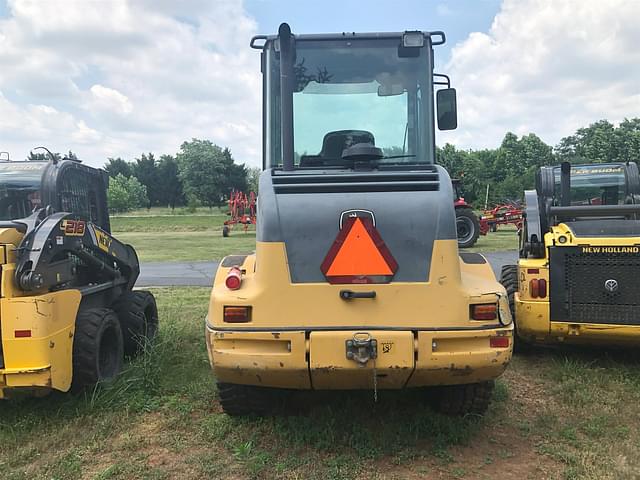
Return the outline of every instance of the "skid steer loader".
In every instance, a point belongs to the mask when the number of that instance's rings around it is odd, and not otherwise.
[[[131,291],[139,274],[139,263],[135,250],[111,236],[106,194],[108,178],[105,172],[86,166],[75,160],[56,160],[50,161],[0,161],[0,399],[21,395],[43,395],[53,390],[65,392],[113,379],[121,369],[124,355],[135,355],[145,343],[153,338],[157,329],[158,316],[154,297],[147,291]]]
[[[277,36],[255,36],[250,45],[260,50],[263,76],[264,171],[260,175],[256,254],[227,256],[217,269],[206,324],[206,342],[223,410],[232,415],[271,413],[285,390],[371,389],[375,397],[379,390],[435,386],[427,395],[441,411],[454,414],[483,413],[489,404],[494,379],[502,374],[511,357],[513,327],[505,292],[484,257],[473,252],[459,255],[451,179],[444,169],[434,164],[434,84],[449,84],[448,76],[433,76],[433,46],[445,42],[444,32],[360,33],[293,36],[287,23],[281,25]],[[437,91],[439,129],[456,128],[455,89],[448,88]]]
[[[503,266],[501,281],[508,291],[519,345],[555,343],[627,345],[640,345],[640,290],[637,276],[640,270],[640,177],[636,163],[587,164],[573,165],[566,162],[560,166],[542,167],[537,173],[535,190],[525,191],[526,215],[521,235],[518,265]]]

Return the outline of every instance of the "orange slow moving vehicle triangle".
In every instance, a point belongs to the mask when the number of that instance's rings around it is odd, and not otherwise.
[[[347,220],[343,226],[321,266],[321,270],[330,283],[386,283],[390,281],[397,269],[397,263],[386,246],[369,218],[354,217]]]

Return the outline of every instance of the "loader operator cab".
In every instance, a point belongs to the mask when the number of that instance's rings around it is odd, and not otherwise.
[[[430,395],[440,410],[456,414],[483,413],[489,404],[494,379],[501,374],[510,360],[512,326],[504,289],[498,284],[488,263],[480,254],[458,254],[452,183],[446,170],[435,163],[435,130],[456,128],[455,90],[450,88],[448,77],[433,73],[433,46],[445,43],[443,32],[360,33],[293,35],[287,24],[281,24],[278,35],[253,37],[251,46],[260,50],[263,79],[263,171],[260,176],[255,254],[226,256],[216,273],[206,324],[207,350],[218,384],[219,399],[225,412],[232,414],[265,413],[274,405],[273,393],[287,390],[370,389],[376,399],[379,390],[409,387],[446,386]],[[434,94],[434,85],[447,86]]]
[[[633,176],[633,172],[628,171],[632,167],[621,164],[594,164],[590,165],[575,165],[570,170],[570,197],[568,201],[569,205],[619,205],[627,203],[634,203],[634,196],[627,186],[627,179],[629,175]],[[559,206],[562,202],[562,177],[561,166],[553,168],[554,182],[554,204]]]
[[[566,162],[561,165],[550,167],[541,167],[536,177],[536,190],[525,191],[527,219],[521,240],[521,255],[539,257],[544,255],[543,237],[551,229],[562,223],[584,235],[596,233],[601,236],[616,235],[626,232],[630,234],[636,231],[640,234],[640,175],[636,163],[576,164],[572,165]]]
[[[75,214],[97,225],[105,231],[110,232],[106,193],[108,178],[105,172],[88,167],[75,160],[57,160],[53,161],[0,161],[0,221],[11,221],[26,218],[39,208],[50,207],[51,212],[67,212]]]
[[[301,169],[342,169],[405,168],[412,165],[434,164],[434,85],[450,85],[448,77],[436,74],[434,82],[432,45],[444,44],[444,34],[440,32],[425,33],[416,31],[399,34],[346,34],[342,36],[304,35],[294,37],[286,26],[277,37],[255,37],[251,45],[262,50],[262,67],[265,78],[265,92],[263,108],[265,129],[264,144],[264,168]],[[443,131],[457,127],[455,89],[448,88],[438,91],[438,125]]]

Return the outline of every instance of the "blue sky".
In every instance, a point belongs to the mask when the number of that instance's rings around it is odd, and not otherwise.
[[[501,0],[460,0],[456,1],[430,0],[367,0],[326,0],[318,2],[287,0],[272,1],[264,0],[245,0],[245,7],[248,13],[256,19],[260,33],[275,33],[283,20],[289,23],[294,33],[324,33],[350,31],[366,32],[373,31],[440,30],[447,34],[447,43],[436,51],[436,57],[439,64],[444,64],[449,58],[451,47],[457,43],[467,38],[471,31],[487,31],[500,7]]]
[[[459,129],[437,135],[438,144],[452,143],[461,148],[496,148],[508,130],[518,135],[535,133],[551,146],[579,128],[605,118],[615,123],[639,115],[640,109],[640,0],[394,0],[325,0],[321,2],[279,0],[0,0],[0,151],[9,150],[14,158],[24,158],[32,147],[43,144],[55,151],[72,150],[91,164],[100,165],[109,157],[132,159],[144,152],[175,154],[183,141],[201,137],[230,148],[238,161],[253,165],[261,165],[261,82],[258,53],[247,47],[251,35],[276,33],[279,23],[287,20],[295,33],[362,31],[445,30],[449,42],[435,50],[437,71],[450,74],[458,93]]]

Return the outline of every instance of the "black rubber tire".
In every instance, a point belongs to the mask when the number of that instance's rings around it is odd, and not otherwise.
[[[456,227],[458,238],[458,244],[459,248],[470,248],[477,242],[480,232],[480,226],[478,216],[469,208],[456,208]]]
[[[229,227],[225,225],[222,230],[222,236],[226,238],[229,237],[230,232],[230,228]]]
[[[122,294],[114,303],[112,307],[118,316],[122,328],[124,343],[124,353],[128,356],[134,356],[143,351],[145,346],[153,342],[156,336],[158,329],[158,312],[156,302],[154,297],[149,291],[129,291]]]
[[[515,312],[515,293],[519,290],[518,279],[518,265],[503,265],[501,271],[500,283],[506,288],[509,306],[514,324],[514,351],[519,352],[527,350],[530,345],[519,337],[516,317]]]
[[[437,387],[434,393],[432,405],[439,412],[447,415],[456,416],[474,415],[481,416],[486,412],[491,401],[492,394],[494,387],[493,380],[479,383]]]
[[[76,321],[73,345],[73,370],[72,389],[77,391],[100,382],[108,382],[114,379],[121,371],[123,362],[123,338],[120,323],[117,316],[113,310],[108,308],[92,308],[79,312]]]
[[[218,382],[217,385],[219,401],[224,412],[231,416],[246,416],[250,415],[263,416],[267,416],[277,412],[282,405],[285,398],[286,391],[279,389],[245,385],[229,383]]]

